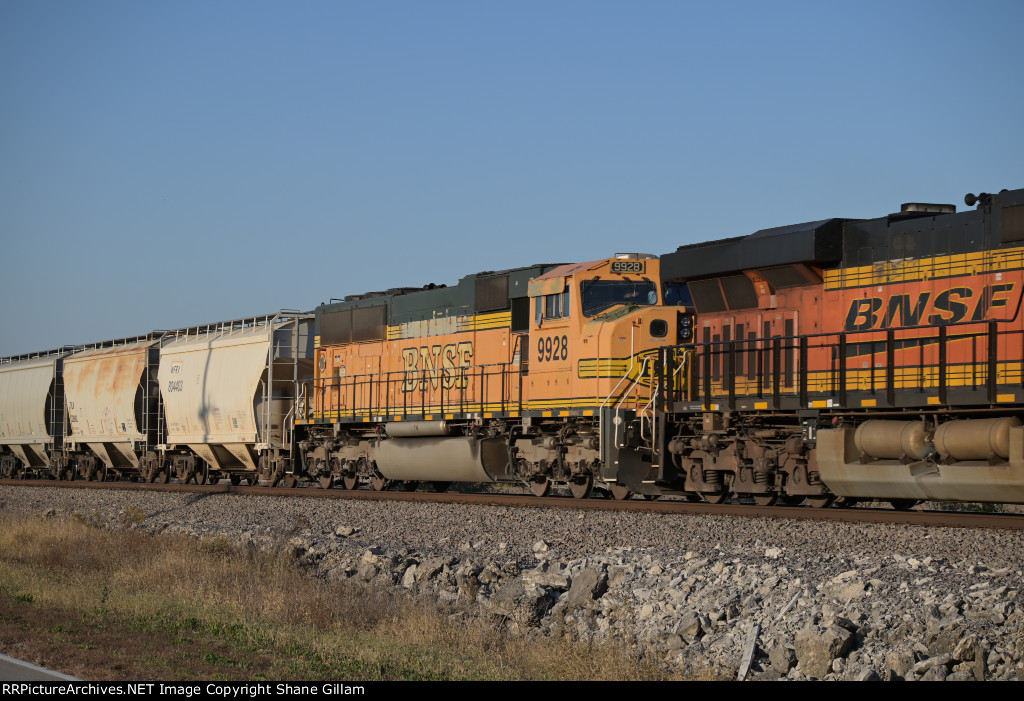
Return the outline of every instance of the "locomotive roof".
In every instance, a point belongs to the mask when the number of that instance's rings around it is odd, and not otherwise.
[[[590,269],[605,262],[606,258],[601,260],[561,265],[550,270],[534,278],[536,280],[550,279],[569,276],[582,271]]]
[[[681,246],[675,252],[660,256],[663,279],[691,278],[706,277],[751,268],[759,268],[796,263],[834,264],[842,259],[842,226],[846,219],[828,219],[760,230],[747,236]]]
[[[905,203],[898,212],[871,219],[834,218],[760,230],[749,235],[680,246],[673,252],[661,256],[663,279],[699,279],[747,270],[802,263],[825,267],[862,265],[882,261],[933,255],[971,253],[985,249],[1019,245],[1024,238],[1024,189],[1001,191],[997,194],[968,195],[964,201],[969,207],[978,204],[977,209],[957,213],[953,205]]]

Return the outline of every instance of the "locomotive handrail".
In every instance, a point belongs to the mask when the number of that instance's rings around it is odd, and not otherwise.
[[[739,397],[771,398],[771,408],[781,408],[782,397],[797,398],[798,407],[812,408],[811,396],[838,398],[838,406],[849,407],[849,394],[866,394],[879,403],[871,406],[915,405],[897,397],[897,392],[914,390],[923,396],[933,389],[941,406],[948,404],[949,391],[982,391],[987,403],[998,403],[1000,387],[1024,387],[1024,371],[1006,364],[1024,361],[1019,355],[1020,343],[1000,344],[1001,337],[1024,336],[1024,329],[1011,326],[1015,320],[978,320],[938,326],[919,325],[877,330],[824,332],[682,344],[661,349],[663,364],[678,350],[695,353],[702,376],[699,385],[682,393],[673,389],[674,399],[700,403],[709,409],[714,402],[733,410]],[[969,341],[970,347],[963,347],[963,357],[949,365],[949,344]],[[811,354],[829,353],[825,364],[810,362]],[[853,357],[865,357],[863,368],[850,367]],[[750,360],[736,373],[736,356]],[[781,361],[787,352],[786,366]],[[938,356],[929,361],[925,355]],[[795,359],[797,368],[790,368]]]
[[[478,365],[408,371],[403,370],[330,377],[312,378],[300,382],[304,394],[308,385],[312,388],[313,405],[307,416],[312,418],[321,417],[355,418],[359,415],[378,416],[402,416],[452,413],[457,405],[459,414],[486,411],[488,405],[499,405],[502,412],[515,405],[521,408],[521,396],[518,402],[511,397],[512,383],[509,377],[517,371],[513,363],[489,363]],[[328,393],[344,391],[349,401],[332,409],[327,408]],[[498,395],[494,394],[491,379],[497,375],[502,379],[498,384]],[[401,406],[392,404],[392,394],[396,400],[399,392],[402,397]],[[468,396],[470,388],[478,390],[475,397]],[[458,393],[457,401],[451,396],[456,389]],[[431,397],[436,397],[437,404],[432,403]]]

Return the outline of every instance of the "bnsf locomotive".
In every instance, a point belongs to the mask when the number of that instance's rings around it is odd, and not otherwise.
[[[452,286],[396,289],[333,300],[309,314],[290,312],[0,360],[0,467],[6,476],[30,473],[58,477],[136,476],[150,480],[317,482],[323,487],[412,487],[425,481],[442,490],[454,481],[526,483],[539,496],[562,484],[580,499],[599,489],[614,496],[680,494],[713,502],[741,496],[765,504],[802,501],[818,506],[870,497],[905,506],[926,499],[1024,503],[1024,326],[1019,315],[1024,278],[1024,189],[967,197],[968,211],[957,213],[952,205],[907,204],[897,213],[871,220],[832,219],[760,231],[747,236],[686,246],[666,255],[624,254],[588,263],[534,266],[467,276]]]

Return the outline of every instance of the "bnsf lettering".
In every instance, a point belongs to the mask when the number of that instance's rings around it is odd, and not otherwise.
[[[169,380],[167,387],[167,392],[183,392],[183,380]]]
[[[443,384],[444,389],[466,389],[468,382],[466,375],[461,372],[456,372],[456,368],[468,368],[472,365],[473,347],[472,342],[463,342],[455,344],[439,345],[408,348],[402,350],[403,368],[407,376],[403,383],[403,391],[408,392],[426,390],[428,383],[435,390]]]
[[[929,325],[946,325],[968,320],[973,321],[982,321],[990,318],[989,310],[1006,307],[1017,283],[1002,283],[985,287],[977,297],[973,288],[959,287],[947,289],[933,296],[931,291],[920,292],[916,295],[906,294],[894,295],[886,299],[875,297],[853,300],[848,311],[845,323],[845,331],[863,331],[896,327],[918,326],[925,323]]]

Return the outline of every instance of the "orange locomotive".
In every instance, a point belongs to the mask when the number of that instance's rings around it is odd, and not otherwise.
[[[952,205],[905,205],[902,212],[873,220],[833,219],[760,231],[753,235],[687,246],[659,258],[634,253],[577,265],[531,267],[469,276],[452,288],[406,289],[355,297],[317,309],[316,378],[303,389],[299,472],[351,488],[367,481],[378,490],[393,484],[510,481],[529,483],[539,496],[564,483],[576,497],[587,497],[596,485],[617,497],[674,493],[718,503],[732,497],[828,505],[836,499],[884,498],[901,507],[923,499],[1024,503],[1024,330],[1019,313],[1024,280],[1024,190],[967,198],[979,208],[958,214]]]
[[[737,494],[770,504],[781,498],[826,505],[836,497],[887,499],[902,507],[923,499],[1024,502],[1024,430],[1022,426],[1024,333],[1020,312],[1024,275],[1024,190],[966,198],[977,209],[956,214],[953,205],[907,204],[901,212],[873,220],[830,220],[766,230],[742,238],[684,247],[662,258],[665,277],[688,285],[698,312],[696,344],[688,347],[693,381],[685,390],[668,390],[659,409],[663,432],[674,436],[655,451],[665,455],[664,467],[646,476],[651,480],[716,502]],[[665,352],[665,369],[676,368],[677,349]]]
[[[430,480],[439,489],[452,482],[528,481],[537,495],[546,494],[554,483],[567,484],[577,498],[589,495],[595,485],[618,490],[615,443],[604,446],[602,428],[623,441],[636,428],[636,416],[653,417],[654,356],[659,347],[688,340],[693,318],[673,289],[662,288],[658,257],[622,253],[611,259],[572,265],[545,265],[466,276],[456,286],[393,290],[350,297],[316,309],[316,378],[303,389],[306,417],[297,422],[305,434],[300,446],[304,471],[327,488],[337,482],[350,489],[368,481],[375,489]]]

